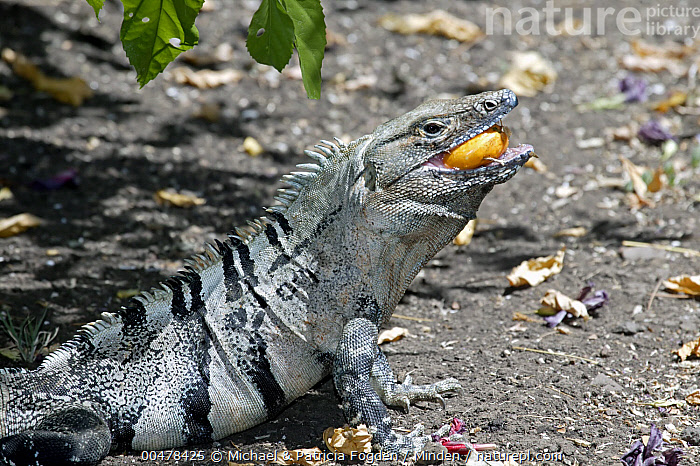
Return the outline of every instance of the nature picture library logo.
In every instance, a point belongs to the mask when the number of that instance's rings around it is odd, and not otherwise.
[[[670,5],[661,3],[648,7],[583,7],[579,8],[555,6],[556,1],[548,0],[542,8],[524,7],[515,9],[506,7],[487,7],[486,12],[486,34],[491,35],[495,33],[507,35],[515,34],[522,35],[605,35],[606,27],[614,27],[624,35],[668,36],[684,39],[697,39],[700,33],[700,6]],[[502,25],[502,30],[495,28]]]

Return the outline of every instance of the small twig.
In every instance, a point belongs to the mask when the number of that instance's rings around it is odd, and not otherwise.
[[[559,390],[552,386],[549,387],[549,388],[554,391],[558,393],[569,397],[573,399],[575,399],[575,397],[574,396],[560,390]]]
[[[429,322],[433,321],[433,319],[427,318],[421,318],[409,316],[398,314],[393,314],[392,317],[400,319],[415,321],[422,322]]]
[[[544,416],[528,414],[520,414],[517,416],[522,417],[528,417],[540,419],[544,419],[560,421],[564,418],[557,417],[545,416]]]
[[[665,245],[652,243],[640,242],[627,240],[623,240],[622,243],[623,246],[632,247],[644,247],[679,253],[700,257],[700,251],[679,247]]]
[[[486,282],[496,280],[504,280],[505,282],[505,274],[501,273],[497,275],[492,275],[484,277],[478,277],[471,279],[465,281],[461,286],[471,285],[472,284],[482,282]]]
[[[544,337],[545,339],[545,337],[559,334],[559,332],[555,331],[551,331],[553,332],[549,332],[542,335],[536,340],[537,343],[541,342]]]
[[[633,403],[638,406],[666,407],[667,406],[676,406],[680,407],[685,406],[686,402],[683,400],[678,400],[670,397],[663,400],[658,400],[650,402],[642,402],[634,401]]]
[[[657,283],[650,297],[648,302],[646,311],[649,312],[649,311],[654,300],[662,283],[664,283],[663,282],[662,278],[658,279]]]
[[[581,360],[597,365],[601,362],[590,359],[574,355],[564,353],[556,352],[550,350],[544,351],[546,350],[540,350],[536,349],[517,346],[513,346],[512,348],[518,350],[527,351],[544,354],[556,356],[560,356],[575,359]]]
[[[655,296],[664,298],[681,299],[691,299],[692,297],[688,295],[682,294],[676,294],[670,293],[660,292]]]

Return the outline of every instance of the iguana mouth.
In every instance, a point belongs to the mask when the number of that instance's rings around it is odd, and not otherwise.
[[[491,171],[518,165],[522,166],[531,156],[535,156],[532,145],[526,144],[520,144],[514,147],[508,147],[511,131],[499,122],[465,141],[457,142],[453,147],[434,156],[422,164],[422,166],[436,168],[442,171],[465,173]]]

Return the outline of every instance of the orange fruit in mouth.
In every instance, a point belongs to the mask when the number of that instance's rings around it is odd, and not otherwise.
[[[490,128],[465,142],[453,149],[444,157],[443,161],[445,165],[451,168],[463,169],[473,169],[491,162],[491,160],[485,160],[485,158],[497,159],[505,152],[508,147],[509,140],[507,131],[503,126],[495,125]]]

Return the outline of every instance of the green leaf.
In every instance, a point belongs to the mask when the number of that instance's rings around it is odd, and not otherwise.
[[[137,72],[137,80],[142,87],[165,69],[165,67],[181,53],[192,48],[198,43],[199,35],[194,23],[196,17],[203,4],[204,0],[121,0],[124,6],[124,18],[120,33],[120,38],[129,61]]]
[[[89,5],[94,9],[97,18],[99,21],[99,13],[102,8],[104,4],[105,0],[86,0]]]
[[[309,98],[316,99],[320,98],[321,86],[321,69],[326,43],[326,37],[324,16],[320,0],[284,0],[286,10],[294,24],[294,42],[298,52],[304,87]]]
[[[289,16],[282,8],[278,0],[262,0],[260,7],[253,15],[248,31],[246,46],[251,56],[259,63],[270,65],[281,72],[290,60],[293,51],[294,33],[294,26]]]

